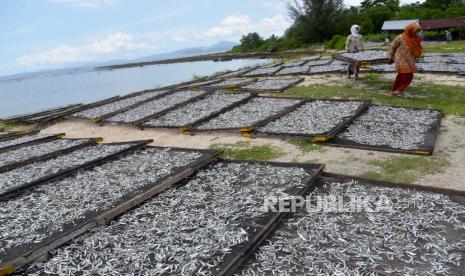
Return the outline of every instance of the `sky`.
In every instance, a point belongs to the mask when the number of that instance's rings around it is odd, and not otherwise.
[[[238,41],[243,34],[254,31],[267,38],[270,34],[282,35],[292,22],[286,10],[287,0],[177,0],[173,1],[147,0],[0,0],[0,76],[33,71],[66,67],[87,63],[121,59],[129,59],[191,47],[209,46],[220,41]],[[358,5],[361,1],[345,0],[346,5]],[[414,2],[414,0],[401,0],[402,3]]]

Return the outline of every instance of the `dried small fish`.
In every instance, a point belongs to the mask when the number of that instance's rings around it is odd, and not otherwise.
[[[89,141],[88,139],[78,139],[74,140],[64,139],[55,140],[43,143],[26,146],[11,151],[0,153],[0,166],[3,166],[18,162],[24,161],[31,158],[36,157],[50,153],[82,144]]]
[[[426,136],[437,123],[441,115],[438,111],[423,109],[415,109],[385,106],[371,106],[367,112],[358,118],[347,127],[344,131],[336,136],[344,141],[367,145],[386,146],[397,149],[408,150],[419,149],[425,142]]]
[[[259,132],[275,133],[280,134],[290,134],[313,135],[326,133],[330,131],[349,117],[353,116],[360,107],[362,103],[358,101],[326,101],[318,100],[307,103],[295,110],[277,119],[266,124],[258,129]]]
[[[218,83],[213,83],[215,84],[208,85],[208,87],[213,88],[226,88],[235,87],[248,83],[255,81],[251,78],[231,78],[222,81]]]
[[[0,203],[0,263],[2,263],[17,254],[22,252],[34,244],[42,242],[51,236],[66,230],[71,226],[78,224],[90,216],[106,210],[120,203],[122,199],[141,191],[146,187],[173,173],[176,169],[187,165],[199,159],[203,155],[195,151],[189,151],[153,148],[146,148],[132,153],[117,160],[106,163],[88,170],[83,170],[69,177],[55,181],[43,186],[36,187],[30,192]]]
[[[150,101],[139,106],[118,114],[106,119],[106,122],[112,122],[116,123],[120,122],[131,123],[156,113],[160,112],[176,105],[187,101],[197,96],[199,96],[205,93],[205,91],[192,91],[189,90],[185,91],[181,91],[169,94],[160,98]]]
[[[246,103],[241,105],[214,118],[198,126],[197,129],[230,129],[246,127],[250,126],[256,123],[280,112],[287,108],[300,102],[300,100],[272,98],[253,98]]]
[[[37,180],[44,177],[58,172],[68,168],[76,167],[96,159],[112,154],[118,151],[122,150],[131,146],[131,144],[111,145],[101,144],[77,150],[67,154],[43,161],[38,161],[31,164],[14,169],[0,174],[0,194],[8,190]]]
[[[326,179],[314,190],[313,195],[336,195],[345,197],[358,196],[378,198],[381,194],[394,203],[392,212],[360,212],[348,213],[316,212],[309,213],[302,207],[286,221],[278,227],[272,237],[265,241],[255,254],[240,270],[236,275],[266,275],[270,274],[287,275],[321,274],[330,275],[383,275],[387,273],[407,275],[457,275],[462,274],[465,240],[463,234],[465,230],[465,206],[450,200],[446,195],[401,189],[361,185],[355,181],[340,182],[336,179]]]
[[[260,91],[268,90],[273,91],[282,90],[294,85],[298,83],[301,79],[296,77],[282,77],[280,78],[270,78],[262,79],[254,83],[246,85],[242,87],[243,89],[251,91],[255,90]]]
[[[243,75],[246,77],[250,77],[265,76],[270,76],[272,75],[281,69],[283,67],[277,66],[274,66],[270,67],[266,67],[255,69]]]
[[[342,55],[340,56],[347,58],[358,61],[369,61],[382,59],[386,59],[388,54],[387,51],[375,50],[365,50],[367,51],[362,51],[350,53],[350,52],[340,54]]]
[[[2,148],[20,144],[47,137],[51,135],[46,135],[38,133],[39,134],[28,135],[19,137],[14,139],[10,139],[5,141],[0,141],[0,148]]]
[[[286,75],[299,74],[306,74],[309,72],[310,68],[310,66],[308,65],[304,65],[300,66],[286,67],[281,70],[274,75],[279,76]]]
[[[251,95],[247,93],[235,94],[228,94],[214,93],[198,101],[186,105],[176,109],[160,117],[151,120],[145,123],[144,126],[157,127],[179,127],[193,123],[237,102],[242,100]]]
[[[234,246],[247,242],[251,234],[256,231],[254,221],[266,216],[262,209],[264,197],[283,195],[288,188],[303,186],[303,180],[310,175],[301,168],[295,167],[285,167],[248,163],[217,163],[202,170],[178,188],[168,190],[135,209],[123,215],[111,223],[96,228],[52,252],[52,256],[47,262],[33,266],[23,273],[30,275],[57,274],[63,275],[83,273],[84,268],[96,275],[158,275],[162,274],[185,275],[211,275],[214,268],[220,264],[231,251]]]
[[[73,114],[76,117],[89,118],[89,119],[103,116],[110,113],[114,112],[137,103],[158,95],[160,95],[167,91],[156,91],[152,92],[149,92],[119,100],[106,104],[92,108]]]

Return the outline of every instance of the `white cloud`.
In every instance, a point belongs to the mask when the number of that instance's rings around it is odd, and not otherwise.
[[[74,46],[66,44],[60,45],[52,49],[42,52],[23,56],[15,60],[16,65],[30,66],[56,64],[60,64],[72,62],[95,61],[107,58],[113,58],[130,57],[139,53],[145,52],[151,49],[149,46],[144,43],[136,43],[131,35],[119,32],[108,35],[102,39],[89,42]]]
[[[95,8],[103,6],[111,6],[114,2],[114,0],[48,0],[53,3],[57,3],[68,4],[74,7],[89,8]]]
[[[188,39],[186,37],[182,36],[173,36],[172,39],[177,42],[186,42]]]
[[[244,34],[251,32],[257,32],[261,35],[266,37],[272,35],[270,34],[282,35],[287,28],[291,25],[290,21],[280,14],[278,14],[272,17],[267,17],[260,20],[254,23],[248,16],[244,15],[237,14],[228,16],[220,22],[219,26],[213,27],[208,30],[199,36],[214,37],[223,37],[235,38],[239,37]]]

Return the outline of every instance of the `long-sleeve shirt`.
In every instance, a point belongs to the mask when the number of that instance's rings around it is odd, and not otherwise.
[[[395,61],[396,69],[398,73],[413,73],[417,72],[416,61],[417,56],[415,56],[407,45],[404,39],[402,34],[398,36],[393,42],[391,46],[389,51],[388,58]]]

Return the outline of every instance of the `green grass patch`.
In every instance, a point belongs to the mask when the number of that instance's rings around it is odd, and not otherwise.
[[[0,131],[13,131],[17,129],[21,126],[16,123],[10,122],[0,122]]]
[[[465,42],[463,41],[454,41],[447,44],[442,44],[430,45],[424,46],[424,51],[427,52],[450,53],[462,52],[461,53],[465,52]]]
[[[305,152],[303,153],[316,152],[314,151],[322,152],[326,151],[322,144],[313,142],[305,139],[293,139],[289,141],[289,143],[298,147],[300,151]]]
[[[362,75],[363,79],[352,84],[338,85],[327,85],[321,84],[315,85],[294,87],[278,95],[281,96],[288,96],[315,99],[333,98],[342,99],[352,99],[369,100],[374,103],[406,107],[411,107],[440,109],[446,114],[465,116],[465,87],[433,84],[418,84],[410,86],[406,92],[412,95],[412,98],[406,98],[394,97],[389,95],[391,89],[392,81],[385,80],[381,79],[379,74]]]
[[[375,179],[382,180],[405,183],[412,183],[426,174],[443,172],[446,166],[450,164],[448,161],[440,158],[420,157],[414,157],[405,156],[401,157],[397,157],[384,160],[378,160],[367,162],[371,165],[378,166],[381,170],[381,172],[368,172],[362,175],[362,176]]]
[[[219,150],[223,150],[224,152],[221,157],[230,159],[245,160],[249,160],[266,161],[282,156],[283,154],[282,152],[275,149],[269,145],[253,145],[248,141],[242,141],[232,144],[215,144],[209,147],[210,149]]]

